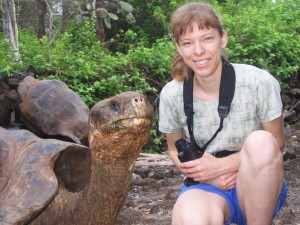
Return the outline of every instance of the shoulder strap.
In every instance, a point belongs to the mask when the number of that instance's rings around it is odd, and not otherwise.
[[[222,57],[222,62],[223,62],[221,79],[219,95],[219,102],[218,111],[220,118],[226,118],[228,115],[230,111],[230,106],[234,96],[235,88],[235,82],[236,78],[235,75],[235,71],[232,65],[224,59]]]
[[[193,113],[194,115],[193,106],[193,80],[194,74],[191,69],[188,79],[184,81],[183,89],[184,111],[187,118],[187,124],[192,144],[203,154],[209,144],[214,140],[218,133],[222,130],[223,126],[223,121],[228,115],[230,111],[230,107],[232,100],[234,96],[235,86],[235,72],[233,66],[222,57],[222,70],[220,86],[218,111],[220,119],[220,126],[209,141],[202,147],[198,146],[194,138],[193,131]]]
[[[194,115],[193,106],[193,80],[194,74],[191,69],[187,80],[184,81],[183,92],[184,110],[185,114],[187,118],[187,122],[190,135],[191,134],[193,125],[193,113]],[[191,136],[191,138],[195,138],[193,137]]]
[[[190,135],[191,144],[193,145],[193,149],[199,150],[198,151],[201,157],[203,155],[205,150],[199,146],[196,142],[194,138],[193,131],[193,117],[194,113],[193,108],[193,80],[194,74],[192,70],[190,70],[189,76],[187,80],[184,81],[183,90],[183,91],[184,111],[187,118],[186,118],[188,130]]]

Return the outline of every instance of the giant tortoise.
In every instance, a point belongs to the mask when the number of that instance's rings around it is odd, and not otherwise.
[[[134,164],[140,150],[148,141],[150,132],[153,113],[153,108],[144,95],[133,92],[126,92],[99,102],[89,111],[88,132],[89,147],[71,142],[54,139],[43,139],[26,130],[13,130],[0,129],[0,225],[10,224],[55,225],[59,224],[68,225],[113,225],[126,199],[130,184]],[[47,103],[47,108],[55,106]],[[42,91],[35,94],[43,95]],[[35,96],[41,100],[43,98]],[[39,105],[44,105],[35,101]]]

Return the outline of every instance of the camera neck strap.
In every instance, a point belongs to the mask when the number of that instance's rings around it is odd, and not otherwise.
[[[209,141],[202,147],[198,146],[194,138],[193,129],[193,117],[194,113],[193,108],[193,83],[194,73],[191,69],[188,79],[184,81],[183,89],[184,111],[187,118],[187,124],[190,136],[191,142],[199,151],[203,154],[209,144],[214,140],[218,133],[222,130],[224,118],[226,118],[230,111],[230,106],[234,95],[235,87],[235,72],[233,66],[222,57],[222,69],[220,86],[219,93],[219,99],[218,112],[220,119],[220,123],[219,127]]]

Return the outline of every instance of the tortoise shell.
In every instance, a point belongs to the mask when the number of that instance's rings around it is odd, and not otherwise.
[[[53,137],[68,141],[72,141],[79,144],[87,145],[89,108],[78,95],[66,86],[63,82],[56,80],[37,80],[32,77],[27,76],[20,84],[18,88],[20,112],[23,123],[27,126],[27,128],[40,137],[44,138]]]
[[[36,136],[27,130],[7,130],[0,127],[0,220],[0,224],[26,224],[40,213],[52,200],[58,192],[58,180],[71,190],[81,190],[88,181],[90,173],[90,150],[85,146],[53,139],[41,139]],[[56,165],[56,170],[54,173],[54,165]]]

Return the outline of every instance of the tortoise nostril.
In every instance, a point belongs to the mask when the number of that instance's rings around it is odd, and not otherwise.
[[[134,98],[134,102],[139,103],[145,102],[143,101],[145,100],[141,97],[136,97],[138,98]]]

